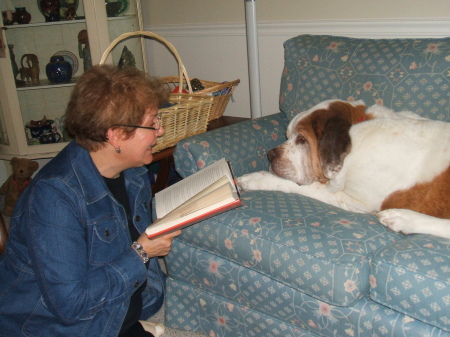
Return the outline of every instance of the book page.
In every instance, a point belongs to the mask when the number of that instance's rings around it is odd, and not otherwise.
[[[222,159],[209,166],[163,190],[155,195],[156,213],[158,218],[164,217],[168,213],[224,176],[228,178],[233,187],[234,183],[228,164],[225,159]]]
[[[157,219],[160,220],[169,221],[174,219],[178,219],[189,215],[196,211],[207,208],[215,204],[219,203],[228,197],[233,195],[233,189],[227,178],[224,176],[214,183],[206,188],[202,191],[185,202],[167,214],[163,218]]]

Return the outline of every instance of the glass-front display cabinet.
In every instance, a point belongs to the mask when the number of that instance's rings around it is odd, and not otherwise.
[[[73,88],[80,75],[93,64],[98,64],[103,53],[114,39],[124,33],[142,30],[140,0],[2,0],[1,5],[2,14],[0,40],[0,159],[8,160],[15,156],[27,157],[33,159],[54,157],[70,140],[70,136],[64,129],[64,113]],[[135,66],[146,72],[143,38],[134,38],[123,40],[110,52],[106,62],[122,66]]]

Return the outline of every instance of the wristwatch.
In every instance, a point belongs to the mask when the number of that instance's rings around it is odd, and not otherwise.
[[[145,251],[144,250],[142,246],[136,241],[134,241],[131,246],[141,258],[143,262],[143,263],[147,263],[149,261],[149,257]]]

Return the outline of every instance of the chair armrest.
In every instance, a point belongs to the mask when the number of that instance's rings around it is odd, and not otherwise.
[[[271,115],[262,117],[254,120],[250,120],[231,125],[194,136],[184,139],[177,144],[174,154],[175,166],[178,173],[184,178],[220,159],[225,158],[231,162],[234,172],[237,177],[250,172],[268,169],[267,151],[277,146],[286,140],[285,134],[288,122],[284,114],[278,113]]]

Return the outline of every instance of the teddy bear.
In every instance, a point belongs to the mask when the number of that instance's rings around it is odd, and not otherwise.
[[[27,158],[23,158],[13,157],[10,162],[13,172],[3,184],[0,188],[0,194],[5,195],[5,201],[3,210],[3,214],[8,216],[12,215],[14,207],[20,195],[28,185],[32,179],[33,174],[39,167],[39,163],[35,161],[31,160]]]

